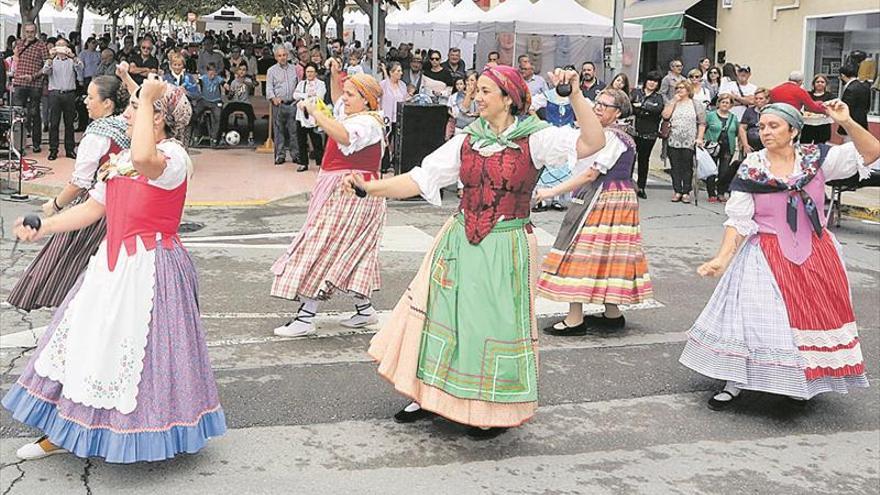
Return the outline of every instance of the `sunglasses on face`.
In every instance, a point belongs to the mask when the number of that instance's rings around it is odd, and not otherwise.
[[[619,109],[620,107],[619,105],[597,101],[594,105],[594,107],[600,110],[605,110],[603,109],[610,108]]]
[[[442,59],[435,57],[433,57],[429,59],[432,61],[439,61]]]

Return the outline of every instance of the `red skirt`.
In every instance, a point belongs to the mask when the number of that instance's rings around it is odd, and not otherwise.
[[[812,237],[812,252],[805,262],[799,265],[790,261],[782,254],[776,234],[760,234],[760,244],[782,295],[798,349],[806,361],[805,375],[808,381],[825,377],[842,377],[863,375],[864,366],[850,294],[848,280],[842,260],[831,234],[825,230],[821,238],[814,233]]]

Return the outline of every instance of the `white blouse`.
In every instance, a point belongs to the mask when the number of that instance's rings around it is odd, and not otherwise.
[[[182,184],[187,177],[190,167],[190,160],[189,156],[183,147],[175,141],[168,140],[157,144],[157,150],[166,157],[166,166],[160,177],[147,181],[151,185],[168,190],[173,190]],[[106,201],[106,191],[107,183],[103,181],[98,181],[90,192],[91,197],[103,205]],[[124,150],[117,159],[120,162],[130,161],[130,150]]]
[[[377,119],[369,115],[363,114],[350,117],[346,117],[342,98],[339,98],[334,106],[334,110],[335,118],[340,122],[349,134],[349,145],[345,146],[337,142],[338,149],[346,156],[350,155],[376,143],[381,141],[383,153],[385,148],[384,137],[384,125],[380,125]]]
[[[81,139],[72,175],[69,182],[76,187],[83,189],[90,189],[94,184],[95,173],[99,167],[101,158],[107,153],[111,145],[111,138],[90,133],[84,135]]]
[[[858,173],[862,179],[867,178],[872,167],[880,163],[880,159],[872,165],[865,165],[864,159],[857,151],[854,144],[850,142],[842,145],[834,146],[829,149],[821,168],[826,181],[844,179]],[[723,225],[735,228],[740,235],[748,236],[758,233],[758,225],[753,219],[755,211],[755,204],[753,194],[740,191],[732,191],[725,207],[725,212],[729,218]],[[763,171],[770,175],[769,164],[766,158],[766,150],[761,150],[752,154],[747,158],[753,167]],[[794,169],[799,171],[802,156],[799,149],[796,152]],[[799,177],[802,171],[791,176],[792,179]]]
[[[460,134],[453,137],[439,148],[423,159],[421,166],[413,168],[409,173],[411,178],[418,184],[422,197],[430,203],[437,206],[441,206],[440,189],[458,182],[461,163],[461,148],[468,134]],[[570,127],[548,127],[529,135],[529,145],[532,162],[537,169],[545,167],[554,168],[573,167],[578,160],[576,146],[581,131]],[[484,154],[492,154],[504,150],[503,145],[493,144],[479,149],[475,144],[473,149]],[[508,133],[514,129],[513,125],[503,132]],[[591,160],[591,156],[580,161]],[[602,151],[592,156],[598,156]]]

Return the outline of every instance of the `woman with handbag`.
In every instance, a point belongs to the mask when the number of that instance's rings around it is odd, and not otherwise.
[[[706,177],[706,185],[710,203],[724,202],[732,176],[735,171],[729,170],[733,152],[736,148],[736,137],[739,124],[736,115],[729,111],[734,102],[732,96],[726,93],[718,96],[716,109],[709,112],[706,117],[706,132],[705,137],[706,143],[705,148],[715,160],[718,168],[718,174]]]
[[[690,197],[694,168],[695,146],[703,146],[703,137],[705,130],[705,111],[702,105],[693,99],[694,88],[687,80],[677,82],[675,86],[675,95],[666,105],[662,113],[663,117],[669,124],[668,154],[672,169],[672,180],[674,192],[671,202],[677,202],[690,203]],[[660,130],[666,125],[665,121]]]

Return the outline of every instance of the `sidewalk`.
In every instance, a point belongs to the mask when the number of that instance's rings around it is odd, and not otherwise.
[[[318,168],[313,166],[307,172],[297,173],[295,164],[288,162],[281,166],[275,166],[273,153],[260,153],[248,148],[231,148],[227,149],[196,149],[190,150],[194,168],[194,173],[188,189],[187,206],[256,206],[287,197],[309,192],[313,188]],[[46,158],[45,148],[41,154],[28,156],[37,159],[37,166],[49,168],[49,173],[36,179],[24,182],[21,188],[25,194],[49,197],[58,193],[64,186],[71,175],[74,161],[66,158],[61,158],[51,163]]]

